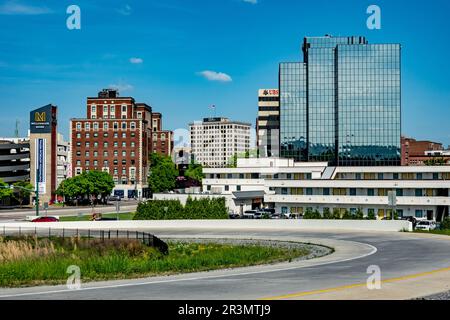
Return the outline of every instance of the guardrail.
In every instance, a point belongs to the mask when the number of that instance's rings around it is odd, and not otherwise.
[[[152,234],[144,232],[113,229],[104,230],[82,229],[50,228],[36,227],[11,227],[3,226],[0,230],[0,236],[6,237],[9,236],[19,236],[17,237],[26,236],[33,236],[41,238],[59,237],[62,238],[72,238],[74,237],[88,239],[100,239],[103,241],[111,239],[135,239],[150,247],[153,247],[157,249],[162,253],[166,255],[169,253],[168,244]]]

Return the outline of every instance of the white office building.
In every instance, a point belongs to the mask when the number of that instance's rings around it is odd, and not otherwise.
[[[230,164],[233,160],[233,156],[236,155],[241,157],[245,156],[245,153],[250,151],[250,132],[251,124],[247,123],[232,121],[226,118],[206,118],[200,121],[189,124],[191,143],[191,151],[195,161],[207,167],[216,168],[223,168]]]
[[[260,158],[258,159],[238,159],[236,168],[204,168],[203,193],[217,196],[221,195],[226,197],[231,212],[240,213],[246,210],[264,207],[275,208],[276,212],[301,216],[307,209],[316,210],[322,213],[326,210],[332,211],[338,208],[340,212],[347,210],[351,212],[361,209],[366,216],[371,213],[380,219],[389,216],[394,209],[399,216],[412,216],[417,218],[441,220],[441,218],[449,215],[450,197],[450,166],[410,166],[370,167],[331,167],[324,163],[303,163],[295,162],[291,159],[271,158]],[[395,206],[390,205],[388,196],[392,191]]]

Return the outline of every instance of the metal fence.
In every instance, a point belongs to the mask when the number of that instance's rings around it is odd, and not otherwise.
[[[117,230],[76,229],[32,227],[11,227],[3,226],[0,230],[0,235],[5,237],[9,236],[13,237],[30,236],[34,236],[40,238],[60,237],[61,238],[74,238],[72,237],[87,239],[100,239],[103,241],[111,239],[134,239],[139,241],[146,245],[157,249],[164,254],[168,254],[169,251],[167,243],[150,233],[127,230]]]

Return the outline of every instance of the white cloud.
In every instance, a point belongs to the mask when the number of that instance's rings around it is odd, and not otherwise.
[[[135,64],[141,64],[143,63],[143,59],[141,58],[135,57],[133,57],[129,59],[130,63]]]
[[[198,74],[202,76],[208,80],[212,81],[227,82],[231,82],[232,80],[232,78],[227,74],[220,72],[206,70],[198,73]]]
[[[53,12],[52,10],[46,7],[33,6],[29,5],[23,4],[16,0],[9,0],[11,1],[6,1],[4,4],[0,5],[0,14],[3,15],[37,15],[48,14]]]
[[[257,4],[258,2],[258,0],[244,0],[242,1],[248,3],[253,4]]]
[[[132,10],[131,6],[127,4],[128,5],[126,5],[121,8],[116,10],[119,14],[125,15],[127,16],[131,14],[132,12]]]
[[[128,84],[121,83],[119,84],[111,84],[110,83],[109,88],[118,90],[120,94],[120,92],[121,92],[133,90],[135,88],[132,85]]]

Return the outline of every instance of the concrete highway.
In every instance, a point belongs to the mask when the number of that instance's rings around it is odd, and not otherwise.
[[[431,295],[450,290],[450,237],[416,234],[400,232],[382,232],[316,231],[250,228],[239,231],[220,228],[207,230],[199,228],[169,229],[159,228],[146,230],[162,238],[226,238],[283,240],[316,243],[334,247],[336,251],[331,255],[310,260],[272,265],[141,279],[85,283],[80,290],[69,290],[64,286],[51,286],[11,289],[0,289],[0,299],[175,299],[379,299],[409,299]],[[369,276],[367,268],[374,265],[379,266],[381,273],[381,290],[369,290],[365,284]]]

